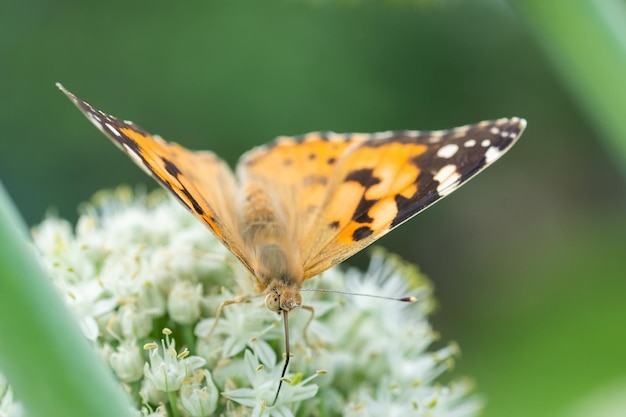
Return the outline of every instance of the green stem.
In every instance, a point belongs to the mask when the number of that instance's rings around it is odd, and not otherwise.
[[[195,337],[193,331],[193,327],[190,325],[181,325],[180,328],[182,333],[182,337],[185,344],[190,351],[193,351],[195,348]]]
[[[168,395],[170,406],[170,408],[172,412],[172,416],[175,417],[179,417],[179,414],[177,406],[177,391],[170,391],[169,390]]]

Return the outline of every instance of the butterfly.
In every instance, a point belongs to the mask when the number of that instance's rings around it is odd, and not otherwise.
[[[340,134],[329,132],[315,132],[296,137],[280,137],[269,144],[252,149],[241,157],[234,173],[227,164],[211,151],[192,151],[147,132],[132,122],[121,120],[97,110],[57,84],[91,122],[202,221],[254,276],[258,292],[266,294],[265,303],[269,310],[283,314],[286,338],[288,313],[302,306],[301,287],[304,281],[345,260],[453,191],[498,159],[518,140],[526,125],[526,120],[514,117],[482,122],[446,130]],[[289,343],[286,339],[286,362],[283,369],[283,377],[289,360]]]

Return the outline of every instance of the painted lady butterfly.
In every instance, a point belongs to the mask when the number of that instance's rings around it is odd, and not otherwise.
[[[302,305],[301,290],[302,282],[343,261],[456,189],[503,155],[520,138],[527,121],[518,118],[500,119],[439,131],[392,131],[369,134],[311,133],[297,137],[280,137],[270,144],[252,149],[241,157],[234,174],[225,162],[210,152],[194,152],[150,134],[131,122],[119,120],[92,107],[57,84],[98,129],[104,133],[142,168],[175,196],[218,237],[255,277],[258,291],[266,294],[266,307],[283,315],[287,331],[287,313]],[[289,358],[287,353],[283,376]]]

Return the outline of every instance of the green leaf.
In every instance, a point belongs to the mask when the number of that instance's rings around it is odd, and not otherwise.
[[[593,1],[589,0],[514,0],[513,3],[527,21],[536,39],[544,48],[548,57],[584,110],[595,123],[618,165],[626,175],[626,6],[622,1],[614,0]]]
[[[0,186],[0,260],[0,369],[13,387],[18,400],[24,404],[28,415],[54,417],[89,417],[131,416],[131,406],[111,372],[80,331],[75,319],[66,308],[42,268],[27,235],[26,228],[1,184]]]

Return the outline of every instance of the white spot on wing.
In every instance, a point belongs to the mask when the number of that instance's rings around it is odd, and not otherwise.
[[[86,113],[86,114],[91,122],[99,129],[102,130],[102,126],[101,122],[97,116],[91,113]]]
[[[437,188],[437,192],[443,197],[450,193],[455,189],[454,185],[459,181],[461,177],[457,170],[456,166],[451,164],[443,167],[435,174],[434,178],[439,184]]]
[[[502,152],[498,147],[494,146],[492,146],[486,151],[485,156],[486,163],[489,164],[496,160],[501,156]]]
[[[452,157],[455,155],[459,148],[459,146],[455,144],[447,144],[440,148],[437,152],[437,156],[443,158],[447,159]]]
[[[121,137],[121,135],[119,131],[113,126],[110,124],[106,122],[105,123],[105,127],[113,134],[118,137]]]
[[[490,146],[491,142],[489,139],[485,139],[481,142],[481,146],[483,147],[487,147]]]
[[[468,139],[464,144],[465,147],[474,147],[476,144],[476,140],[472,139]]]
[[[497,127],[495,126],[491,128],[490,131],[493,135],[497,135],[500,134],[500,129]]]

